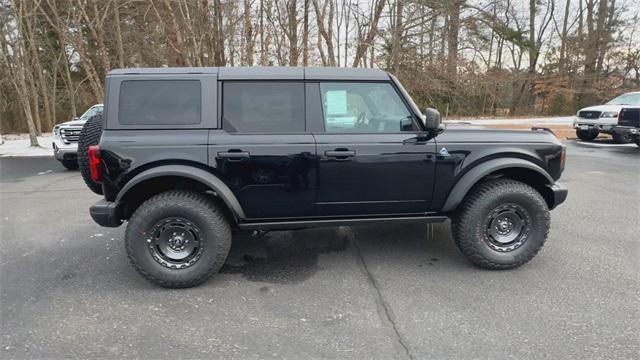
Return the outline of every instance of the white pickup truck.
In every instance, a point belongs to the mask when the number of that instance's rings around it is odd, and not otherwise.
[[[78,139],[83,126],[88,119],[95,115],[102,114],[103,110],[103,104],[96,104],[83,113],[80,117],[54,126],[53,131],[53,149],[55,158],[62,163],[63,166],[68,169],[78,169],[77,155]]]
[[[614,126],[617,126],[619,112],[625,107],[634,106],[640,106],[640,91],[622,94],[603,105],[593,106],[581,109],[577,113],[573,125],[579,138],[583,140],[590,141],[596,138],[599,133],[605,133],[611,135],[616,143],[628,143],[634,141],[625,135],[614,131]]]

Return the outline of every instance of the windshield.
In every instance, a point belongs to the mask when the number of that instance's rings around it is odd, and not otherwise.
[[[81,120],[87,120],[91,117],[95,115],[102,114],[103,110],[103,106],[94,106],[90,108],[78,119]]]
[[[627,93],[629,94],[624,94],[617,97],[613,99],[606,104],[611,105],[640,105],[640,93]]]

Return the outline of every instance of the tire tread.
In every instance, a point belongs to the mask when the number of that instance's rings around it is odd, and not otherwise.
[[[162,287],[171,288],[184,288],[193,287],[201,284],[206,281],[223,266],[231,246],[231,228],[226,218],[223,213],[214,202],[200,193],[194,191],[172,190],[155,196],[146,201],[134,212],[126,229],[125,244],[128,259],[136,271],[149,281]],[[199,276],[187,281],[168,281],[157,277],[146,271],[144,267],[138,260],[134,254],[132,241],[136,238],[131,232],[138,229],[137,223],[146,217],[150,211],[160,205],[165,206],[174,206],[179,204],[181,206],[201,206],[206,207],[208,211],[206,215],[212,226],[216,240],[216,260],[212,261],[208,269]]]
[[[532,187],[524,183],[510,179],[497,179],[482,182],[474,187],[460,205],[452,219],[452,230],[454,241],[463,254],[472,261],[471,262],[480,267],[493,270],[505,270],[515,268],[523,265],[531,260],[542,248],[549,233],[550,216],[546,202],[538,192]],[[510,192],[526,192],[544,208],[545,231],[541,244],[516,262],[509,264],[502,264],[494,262],[481,255],[477,247],[482,246],[473,235],[472,229],[478,220],[474,213],[478,211],[479,205],[494,198],[501,193]]]
[[[88,151],[89,147],[99,143],[102,133],[102,124],[103,120],[102,115],[94,115],[84,124],[79,137],[77,154],[78,160],[78,164],[82,178],[86,185],[96,194],[102,195],[103,193],[101,184],[95,183],[91,178],[89,166]]]

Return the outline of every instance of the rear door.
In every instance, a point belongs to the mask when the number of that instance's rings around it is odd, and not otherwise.
[[[319,159],[319,175],[316,208],[319,216],[405,214],[424,213],[428,209],[432,196],[435,165],[435,141],[428,138],[420,128],[416,114],[412,113],[391,82],[319,82],[319,100],[322,113],[320,131],[314,131]]]
[[[267,80],[263,81],[247,80],[226,80],[221,82],[220,117],[220,129],[212,130],[209,137],[209,162],[235,194],[248,217],[252,219],[289,218],[312,216],[315,211],[315,190],[317,169],[315,165],[315,143],[312,135],[306,132],[304,82],[300,80]]]

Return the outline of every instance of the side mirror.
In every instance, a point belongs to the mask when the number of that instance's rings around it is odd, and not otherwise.
[[[72,120],[73,121],[79,120],[79,117],[73,117]]]
[[[441,121],[441,115],[437,109],[431,108],[427,108],[424,115],[423,122],[425,129],[429,131],[436,130],[440,129]]]

